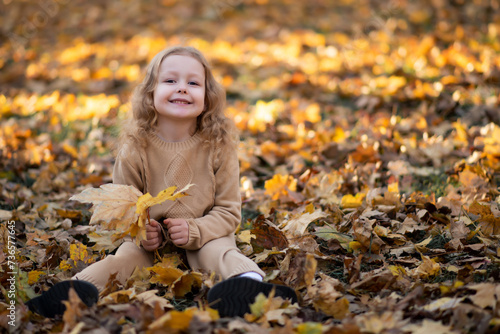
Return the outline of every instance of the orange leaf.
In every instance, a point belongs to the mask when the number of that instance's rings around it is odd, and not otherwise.
[[[271,196],[273,200],[278,200],[282,196],[288,196],[289,191],[296,191],[297,182],[294,177],[290,175],[275,174],[272,179],[265,182],[265,187],[266,191],[265,193]]]

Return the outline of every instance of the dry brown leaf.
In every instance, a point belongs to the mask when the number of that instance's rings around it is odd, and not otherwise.
[[[135,206],[139,197],[143,194],[133,186],[114,184],[105,184],[97,188],[90,188],[85,190],[80,193],[69,198],[71,200],[75,200],[84,203],[89,203],[93,204],[93,213],[90,224],[96,224],[100,222],[104,222],[109,225],[116,220],[120,220],[122,226],[127,227],[132,224],[137,220],[138,216],[135,212]]]
[[[259,250],[263,248],[265,250],[270,250],[274,248],[280,250],[286,249],[288,246],[288,241],[286,237],[281,230],[280,230],[273,224],[263,216],[259,216],[253,223],[253,227],[251,231],[253,236],[250,240],[254,250]]]
[[[65,331],[71,330],[75,328],[79,322],[79,321],[82,316],[82,309],[87,307],[83,303],[74,289],[70,288],[68,295],[69,299],[67,301],[63,301],[66,307],[66,309],[63,315],[63,319]]]
[[[202,277],[201,273],[193,272],[186,272],[173,283],[172,290],[173,293],[176,298],[181,298],[185,296],[185,295],[193,290],[193,288],[201,288],[202,284]]]
[[[500,285],[491,283],[481,283],[466,287],[469,289],[475,290],[476,294],[469,297],[474,304],[484,309],[485,308],[490,307],[494,310],[500,308]]]
[[[372,225],[374,224],[376,220],[369,220],[364,217],[361,217],[353,222],[353,234],[356,240],[367,249],[369,249],[372,253],[379,254],[383,248],[386,244],[378,235],[374,233]]]
[[[427,319],[424,319],[421,324],[411,324],[404,327],[404,330],[409,331],[415,334],[430,334],[428,333],[437,334],[451,334],[455,333],[457,334],[460,332],[452,330],[450,326],[445,326],[440,322]]]
[[[174,307],[166,298],[158,296],[157,294],[158,290],[149,290],[135,296],[135,298],[143,303],[147,304],[154,308],[158,306],[159,307],[164,310],[170,310],[174,308]]]
[[[460,239],[466,239],[470,232],[470,229],[466,226],[464,221],[460,220],[456,221],[452,221],[450,224],[450,232],[453,238]]]
[[[344,319],[349,312],[349,302],[340,292],[336,290],[334,283],[324,279],[307,288],[307,293],[312,300],[313,305],[315,309],[335,318],[336,319]]]
[[[437,275],[440,271],[440,265],[429,258],[428,256],[422,255],[422,263],[416,268],[412,272],[416,277],[423,278],[428,278],[428,277]]]
[[[295,217],[287,221],[285,221],[281,227],[282,229],[290,238],[302,236],[304,235],[306,231],[308,226],[317,219],[323,218],[327,215],[320,208],[311,213],[307,212],[302,214],[298,217]]]
[[[479,225],[483,233],[488,237],[495,235],[500,235],[500,216],[495,216],[488,204],[481,204],[475,201],[469,206],[469,212],[481,216],[479,220]]]
[[[365,313],[356,317],[355,321],[363,332],[376,334],[389,332],[392,330],[397,330],[405,326],[408,321],[403,320],[403,316],[402,312],[398,311],[394,312],[386,311],[381,314],[379,314],[372,312]]]

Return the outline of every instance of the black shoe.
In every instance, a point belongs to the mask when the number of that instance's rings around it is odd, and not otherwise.
[[[209,290],[207,298],[209,303],[209,306],[219,311],[219,315],[223,317],[231,317],[238,316],[242,317],[246,313],[250,313],[250,305],[254,303],[256,296],[260,293],[264,293],[267,297],[275,288],[275,297],[281,297],[284,299],[290,299],[293,303],[297,303],[297,296],[292,288],[285,286],[261,282],[254,279],[243,277],[236,277],[228,279],[217,284]]]
[[[26,304],[30,310],[43,316],[49,318],[53,318],[64,313],[66,306],[61,302],[69,300],[69,291],[71,287],[75,289],[80,299],[89,307],[97,302],[99,295],[98,289],[92,284],[86,281],[76,280],[69,280],[67,281],[63,281],[56,284],[47,291],[46,291],[39,296],[30,300]]]

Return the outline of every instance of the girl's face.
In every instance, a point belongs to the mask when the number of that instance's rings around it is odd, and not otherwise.
[[[196,119],[204,111],[205,91],[205,73],[203,65],[193,57],[185,55],[170,55],[163,60],[159,68],[158,81],[153,94],[154,100],[154,105],[158,113],[158,123],[164,122],[182,124],[186,125],[192,123],[196,128]]]

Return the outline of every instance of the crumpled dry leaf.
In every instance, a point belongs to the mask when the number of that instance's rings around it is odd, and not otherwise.
[[[161,262],[159,262],[152,267],[146,268],[154,273],[151,279],[151,283],[156,283],[168,286],[170,285],[182,276],[184,273],[183,271],[177,268],[178,262],[178,258],[174,256],[164,257]]]
[[[304,254],[303,253],[297,256],[291,256],[290,252],[285,258],[282,264],[289,263],[288,267],[285,271],[285,266],[280,267],[282,273],[286,273],[286,283],[291,286],[297,289],[310,286],[313,282],[315,276],[318,263],[313,254],[308,253]]]
[[[289,244],[287,238],[281,230],[280,230],[269,221],[262,216],[259,216],[254,222],[251,232],[253,235],[250,240],[250,244],[251,243],[255,251],[266,250],[270,250],[274,248],[281,250],[286,249]]]
[[[120,290],[112,292],[108,294],[104,297],[99,300],[99,305],[110,304],[125,304],[129,303],[132,299],[136,297],[136,293],[134,288],[129,288],[131,289],[124,290]]]
[[[440,272],[440,265],[429,258],[428,256],[422,255],[422,263],[416,268],[412,272],[413,275],[420,278],[426,278],[432,276],[434,276]]]
[[[367,249],[371,250],[372,253],[379,254],[383,248],[386,244],[378,235],[374,233],[372,225],[375,223],[375,220],[369,220],[364,217],[361,217],[353,222],[353,234],[356,240]]]
[[[336,319],[344,319],[349,312],[349,302],[343,295],[343,294],[335,289],[335,283],[327,279],[323,278],[322,280],[308,287],[307,294],[312,300],[313,305],[315,309],[324,313]]]
[[[165,298],[161,297],[156,294],[159,290],[149,290],[144,292],[143,292],[135,296],[135,298],[143,303],[147,304],[154,308],[158,306],[162,309],[165,310],[169,310],[174,309],[174,306]]]
[[[203,280],[202,279],[202,274],[197,272],[186,272],[181,276],[173,283],[172,288],[173,293],[176,298],[180,298],[184,297],[187,293],[191,292],[195,288],[201,288]]]
[[[481,204],[475,201],[470,205],[469,210],[470,212],[481,216],[479,220],[479,225],[483,234],[484,234],[488,237],[496,235],[500,235],[500,214],[495,215],[492,211],[490,206],[486,204]]]
[[[267,297],[262,293],[258,294],[254,301],[250,306],[251,313],[246,313],[244,317],[246,321],[262,323],[272,322],[284,325],[289,317],[294,315],[298,312],[298,307],[296,304],[292,305],[287,301],[284,300],[280,297],[275,297],[274,291],[272,291]]]
[[[81,300],[76,292],[73,288],[70,288],[68,295],[69,297],[68,301],[63,301],[66,307],[66,309],[63,315],[64,329],[66,331],[74,329],[77,325],[83,313],[82,310],[87,307]]]
[[[327,215],[320,208],[311,213],[307,212],[302,213],[299,217],[295,217],[287,221],[285,221],[281,227],[284,232],[291,238],[300,236],[304,235],[308,226],[317,219],[323,218]]]

